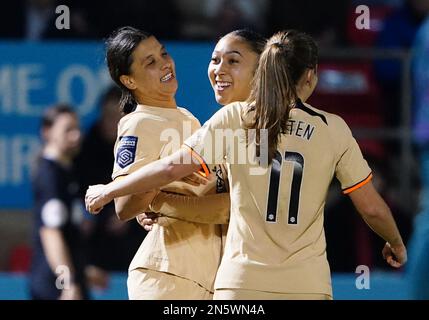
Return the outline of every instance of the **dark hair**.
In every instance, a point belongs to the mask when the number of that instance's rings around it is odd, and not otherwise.
[[[258,133],[261,129],[268,129],[268,159],[270,164],[275,154],[280,136],[285,131],[291,107],[295,104],[297,98],[296,86],[301,77],[307,69],[312,69],[316,68],[318,60],[318,49],[314,40],[308,34],[294,30],[289,30],[276,33],[268,40],[264,50],[261,55],[256,73],[254,78],[252,91],[249,100],[250,103],[254,102],[251,109],[255,111],[254,115],[250,123],[246,125],[247,129],[257,129]],[[261,150],[257,147],[257,154]],[[257,134],[257,140],[259,143],[259,138]]]
[[[44,110],[42,117],[41,116],[40,128],[42,136],[42,140],[45,140],[44,134],[44,130],[49,129],[53,126],[59,117],[64,114],[69,114],[77,117],[76,113],[70,105],[66,104],[58,104]],[[38,176],[38,169],[39,171],[41,161],[43,157],[43,152],[40,150],[35,156],[34,160],[30,167],[30,174],[33,180]]]
[[[44,111],[41,121],[41,128],[43,129],[47,129],[53,126],[58,117],[63,114],[69,114],[76,115],[76,113],[72,108],[72,107],[66,104],[59,104],[57,105],[49,108]]]
[[[241,38],[245,42],[247,43],[251,50],[257,54],[259,56],[262,52],[264,49],[267,40],[263,36],[258,33],[248,29],[239,29],[231,32],[223,36],[222,38],[224,38],[228,36],[233,36]]]
[[[110,75],[114,82],[120,87],[122,94],[119,104],[120,109],[125,115],[135,110],[136,104],[137,104],[130,90],[120,82],[120,75],[126,75],[130,74],[130,69],[133,62],[132,54],[140,42],[152,36],[151,34],[126,25],[126,27],[122,27],[114,31],[109,37],[106,42],[106,59]]]

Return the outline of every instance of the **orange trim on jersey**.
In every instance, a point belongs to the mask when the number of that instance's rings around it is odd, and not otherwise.
[[[348,188],[343,190],[343,194],[348,194],[356,190],[366,184],[371,180],[373,176],[371,172],[369,175],[369,176],[362,181]]]
[[[207,165],[202,157],[197,153],[189,146],[185,144],[183,144],[182,147],[184,147],[188,149],[191,154],[191,156],[197,160],[200,164],[202,168],[202,171],[201,168],[198,172],[201,176],[206,177],[210,176],[210,172]]]

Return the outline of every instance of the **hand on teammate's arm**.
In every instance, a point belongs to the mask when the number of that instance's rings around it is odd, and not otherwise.
[[[151,212],[142,213],[137,218],[138,223],[147,231],[151,231],[154,223],[162,225],[166,225],[164,218],[174,218],[191,222],[209,224],[229,224],[230,202],[229,193],[224,193],[208,195],[199,197],[195,196],[187,196],[163,192],[159,192],[150,205]],[[161,214],[156,212],[163,212]]]
[[[349,195],[355,207],[369,227],[387,242],[382,252],[384,258],[386,259],[387,263],[393,267],[398,268],[405,264],[407,260],[407,252],[396,224],[389,208],[385,202],[374,187],[371,181],[349,194]]]
[[[149,207],[149,205],[159,191],[157,190],[153,190],[148,192],[115,198],[115,210],[118,218],[122,221],[127,221],[134,218],[143,211],[146,211]]]
[[[190,175],[183,178],[180,180],[190,185],[195,186],[206,185],[209,181],[210,179],[206,177],[204,177],[199,174],[194,172]]]
[[[160,192],[152,201],[149,207],[154,212],[159,212],[166,216],[192,222],[208,224],[225,224],[229,223],[230,200],[229,193],[212,194],[198,197],[196,196],[186,196],[164,192]]]
[[[136,218],[137,222],[147,231],[151,231],[153,227],[153,225],[158,223],[159,219],[161,216],[161,214],[152,212],[147,212],[139,214]]]

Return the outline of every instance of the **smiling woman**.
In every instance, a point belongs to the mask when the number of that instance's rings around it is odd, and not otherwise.
[[[129,90],[133,93],[134,99],[141,104],[167,108],[177,108],[174,96],[177,90],[178,86],[175,74],[175,65],[173,60],[167,52],[164,46],[160,44],[154,36],[149,36],[148,38],[140,42],[133,52],[132,57],[133,63],[131,64],[129,74],[122,74],[119,78],[120,82]]]
[[[178,86],[175,74],[175,65],[173,60],[167,52],[164,46],[160,44],[156,38],[150,34],[130,27],[124,27],[114,32],[111,37],[107,40],[107,61],[111,77],[122,90],[122,97],[120,103],[121,110],[126,114],[134,111],[137,103],[152,106],[166,108],[176,108],[175,96]]]
[[[224,105],[236,101],[244,101],[249,97],[251,88],[251,83],[257,64],[259,56],[265,44],[265,40],[257,34],[246,30],[238,30],[230,33],[221,38],[214,49],[208,69],[208,76],[215,95],[216,100],[219,104]]]
[[[112,178],[117,180],[158,159],[178,149],[185,138],[185,128],[189,128],[188,136],[200,127],[199,121],[186,109],[177,107],[175,97],[178,86],[174,61],[160,42],[152,35],[130,27],[124,27],[114,32],[107,42],[107,63],[111,77],[122,90],[120,107],[124,114],[118,125],[118,136],[115,146],[115,160]],[[213,220],[209,223],[194,223],[176,219],[163,218],[165,223],[156,226],[145,238],[129,267],[128,288],[129,299],[208,299],[212,297],[214,279],[220,260],[222,242],[220,226]],[[115,200],[116,212],[120,220],[130,220],[145,211],[150,211],[149,207],[158,191],[122,197]],[[198,186],[182,182],[176,182],[163,187],[163,193],[178,195],[194,196],[216,191],[216,180],[203,186]],[[180,144],[173,150],[164,137],[167,130],[173,130],[180,138]],[[224,212],[228,212],[228,194],[213,194],[211,199],[225,208]]]

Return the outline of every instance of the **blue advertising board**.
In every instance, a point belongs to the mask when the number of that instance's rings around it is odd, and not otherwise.
[[[39,125],[40,117],[44,109],[59,102],[71,104],[79,114],[83,128],[87,129],[95,119],[100,96],[112,84],[105,65],[103,44],[96,42],[40,42],[0,42],[0,209],[30,209],[32,205],[30,178],[30,171],[35,157],[40,150]],[[179,87],[177,98],[178,105],[187,108],[202,122],[208,119],[219,107],[215,101],[207,76],[207,68],[213,47],[212,43],[191,43],[165,42],[167,49],[175,60]]]

